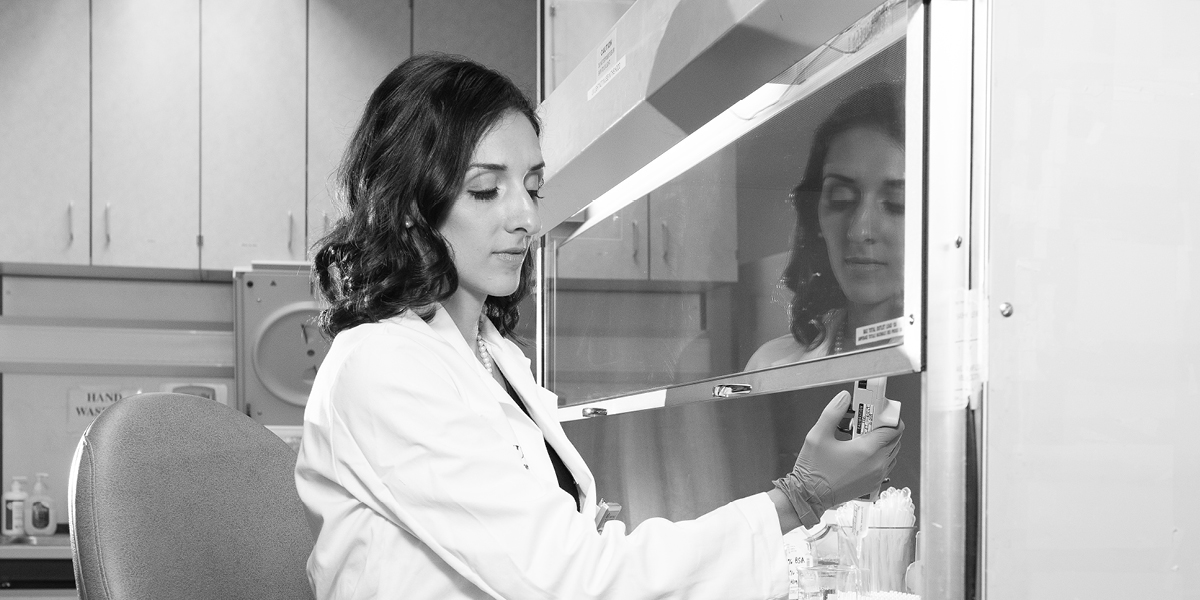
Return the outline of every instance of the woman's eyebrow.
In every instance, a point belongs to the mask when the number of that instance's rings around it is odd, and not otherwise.
[[[504,172],[508,170],[508,166],[503,164],[495,163],[471,163],[468,168],[492,171],[499,171]],[[545,163],[541,162],[529,169],[529,172],[533,172],[543,170],[545,167]]]
[[[471,163],[468,168],[495,171],[507,171],[507,166],[502,164],[494,163]]]

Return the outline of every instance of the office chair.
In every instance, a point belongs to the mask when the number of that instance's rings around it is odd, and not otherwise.
[[[101,413],[83,434],[72,462],[69,496],[70,535],[76,582],[81,600],[152,599],[313,599],[304,566],[314,543],[293,479],[296,452],[272,432],[243,414],[209,399],[182,394],[148,393],[122,399]]]

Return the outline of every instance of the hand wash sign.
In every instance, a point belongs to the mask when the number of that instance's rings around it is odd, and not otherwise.
[[[85,430],[96,417],[107,408],[122,398],[140,393],[140,389],[125,389],[103,386],[82,386],[70,390],[67,405],[67,430],[73,432]]]

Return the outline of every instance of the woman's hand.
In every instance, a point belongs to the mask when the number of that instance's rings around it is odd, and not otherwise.
[[[835,438],[838,425],[850,405],[851,395],[843,390],[826,406],[817,422],[807,435],[792,472],[775,482],[794,507],[801,523],[807,527],[814,525],[826,509],[869,493],[876,489],[895,465],[904,426],[902,419],[896,427],[879,427],[853,440],[839,440]]]

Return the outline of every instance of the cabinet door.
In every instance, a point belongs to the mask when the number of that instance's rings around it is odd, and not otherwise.
[[[464,55],[506,74],[532,99],[536,99],[537,65],[537,3],[526,0],[413,0],[413,48],[415,52],[438,51]]]
[[[647,214],[647,198],[641,198],[615,213],[564,244],[560,243],[551,235],[552,251],[556,250],[554,257],[555,265],[554,277],[565,279],[647,280],[649,273],[648,267],[646,222]]]
[[[201,9],[201,106],[203,113],[201,129],[201,268],[226,270],[258,260],[299,260],[305,257],[305,186],[306,0],[204,0]]]
[[[7,0],[0,4],[0,125],[0,237],[0,262],[21,262],[87,264],[89,257],[89,143],[89,51],[88,47],[89,9],[87,0]]]
[[[720,151],[650,194],[649,213],[650,279],[673,281],[737,282],[736,160],[732,149]]]
[[[200,129],[200,67],[199,0],[92,0],[92,172],[93,264],[155,267],[198,268]]]
[[[408,4],[389,0],[325,0],[309,3],[308,48],[308,145],[307,206],[308,216],[307,243],[310,247],[325,234],[340,215],[333,196],[335,172],[371,93],[389,72],[409,55],[411,14]]]

